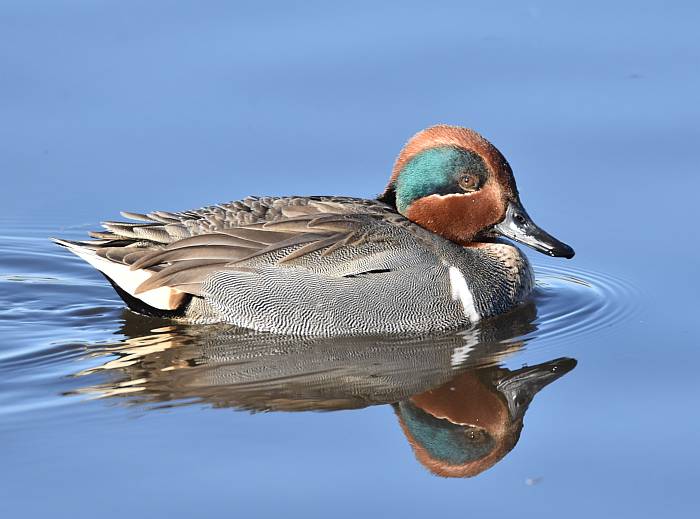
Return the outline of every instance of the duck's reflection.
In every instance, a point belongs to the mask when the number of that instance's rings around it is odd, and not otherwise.
[[[523,425],[523,417],[535,394],[544,387],[573,369],[577,363],[574,359],[563,358],[513,371],[495,366],[465,371],[443,385],[393,404],[401,426],[419,461],[435,474],[453,477],[466,477],[476,475],[491,467],[506,455],[517,444]]]
[[[177,405],[201,401],[215,407],[231,407],[256,411],[295,411],[355,409],[377,404],[391,404],[418,460],[431,471],[442,476],[473,476],[489,468],[511,450],[518,441],[526,409],[539,389],[572,370],[576,363],[573,359],[560,359],[512,371],[501,366],[501,360],[522,348],[525,341],[513,339],[534,332],[535,306],[529,304],[469,330],[447,335],[415,337],[307,338],[271,335],[218,327],[175,327],[125,312],[123,332],[127,340],[103,349],[111,360],[78,375],[108,374],[108,381],[86,387],[79,392],[102,397],[124,397],[135,403]]]

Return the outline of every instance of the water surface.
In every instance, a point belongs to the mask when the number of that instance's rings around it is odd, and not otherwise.
[[[0,110],[0,169],[3,181],[0,229],[0,493],[4,514],[12,517],[235,516],[351,517],[448,515],[614,517],[690,516],[697,511],[700,467],[696,337],[698,244],[695,227],[700,76],[699,8],[693,3],[590,3],[576,7],[540,2],[479,5],[403,3],[397,7],[265,4],[245,7],[221,2],[193,5],[57,2],[47,5],[10,1],[0,6]],[[520,309],[457,334],[330,340],[277,337],[221,327],[201,329],[129,313],[100,274],[48,241],[49,235],[77,239],[120,211],[180,210],[256,194],[340,194],[371,197],[382,190],[395,155],[412,132],[439,121],[472,126],[494,141],[513,166],[525,207],[542,227],[575,247],[578,256],[568,262],[530,253],[539,280],[532,300]]]

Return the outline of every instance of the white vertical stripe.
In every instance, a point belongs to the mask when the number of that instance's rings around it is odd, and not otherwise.
[[[469,288],[463,275],[459,269],[450,265],[448,270],[451,289],[451,296],[454,301],[459,300],[461,303],[465,314],[472,324],[481,318],[480,317],[475,307],[473,295]]]
[[[467,358],[471,352],[480,342],[480,334],[477,329],[472,328],[466,332],[466,333],[463,337],[465,344],[454,349],[451,356],[451,366],[456,367],[462,364]]]

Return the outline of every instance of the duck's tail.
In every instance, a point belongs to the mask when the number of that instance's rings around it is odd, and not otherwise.
[[[90,264],[103,274],[128,306],[134,311],[147,315],[162,317],[175,317],[183,314],[191,299],[191,295],[174,288],[165,286],[142,292],[138,292],[136,288],[157,272],[149,269],[131,269],[130,265],[117,261],[99,253],[100,248],[114,245],[114,240],[98,240],[76,241],[55,238],[51,238],[52,241],[66,248]]]

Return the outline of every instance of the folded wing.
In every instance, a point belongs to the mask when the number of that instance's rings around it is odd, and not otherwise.
[[[147,214],[122,213],[136,222],[104,222],[105,231],[90,233],[94,240],[79,242],[56,240],[89,262],[108,277],[116,287],[130,296],[158,309],[174,310],[192,297],[204,297],[231,322],[230,309],[245,304],[244,299],[263,301],[281,298],[278,303],[283,305],[285,292],[293,299],[300,296],[293,290],[316,290],[309,287],[332,284],[336,293],[328,295],[337,302],[351,292],[361,294],[369,276],[385,276],[388,283],[400,283],[402,278],[397,272],[437,263],[429,246],[416,250],[416,241],[420,242],[421,231],[383,204],[368,200],[330,197],[292,198],[254,198],[182,213],[155,212]],[[320,291],[314,305],[322,304],[324,296]],[[238,301],[234,306],[224,302],[233,297]],[[232,286],[242,287],[238,294]]]

